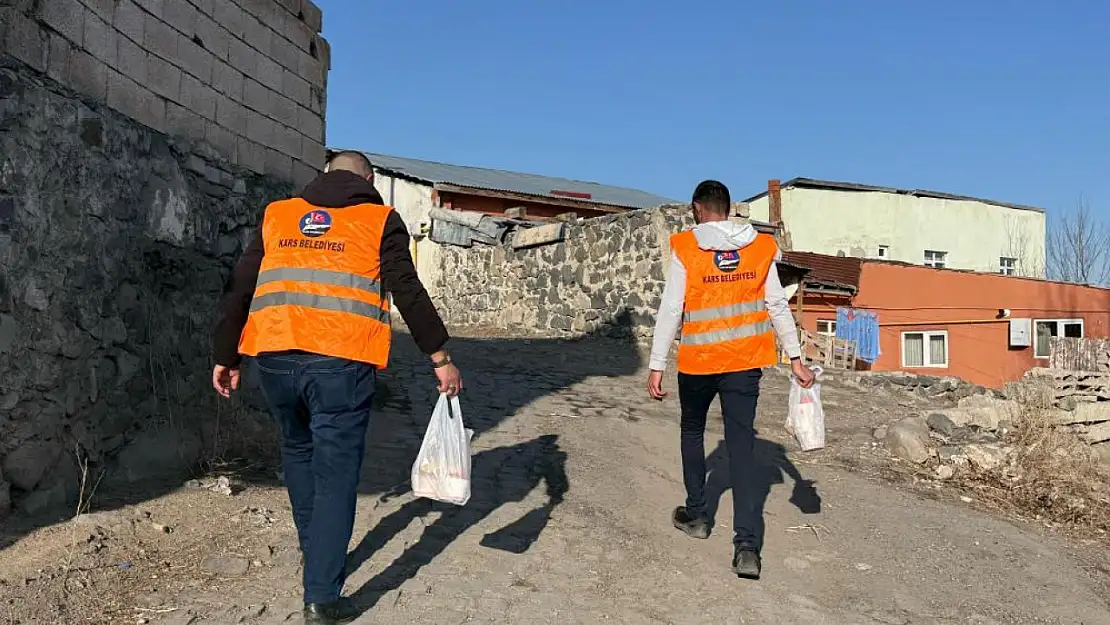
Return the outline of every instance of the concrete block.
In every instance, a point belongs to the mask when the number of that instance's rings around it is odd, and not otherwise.
[[[514,249],[519,249],[533,247],[558,242],[564,240],[565,236],[565,223],[554,223],[542,226],[520,230],[514,235],[512,245]]]
[[[117,31],[137,43],[142,43],[144,38],[145,14],[133,0],[117,0],[114,16],[113,24]]]
[[[4,15],[7,22],[0,25],[0,35],[2,35],[3,50],[15,58],[40,72],[46,72],[48,65],[48,40],[49,34],[36,22],[18,10],[11,9],[9,14]]]
[[[269,25],[261,19],[253,15],[248,14],[245,18],[245,30],[242,38],[252,47],[264,54],[268,54],[271,47],[271,40],[275,36]]]
[[[104,21],[98,16],[90,12],[84,16],[84,32],[82,45],[85,50],[108,65],[113,67],[117,66],[117,32],[111,24]]]
[[[170,60],[178,58],[178,33],[170,26],[153,15],[144,15],[144,26],[143,47],[152,53],[165,59]]]
[[[181,70],[174,65],[154,54],[148,54],[147,61],[147,79],[145,86],[155,93],[167,99],[178,100],[181,95]]]
[[[312,85],[317,86],[323,86],[325,83],[325,76],[322,63],[320,61],[309,54],[301,54],[299,57],[299,63],[297,73]]]
[[[243,88],[245,80],[244,75],[237,70],[226,63],[217,61],[213,67],[213,74],[212,87],[218,92],[239,102],[243,101]]]
[[[246,117],[246,130],[245,135],[250,139],[268,148],[275,148],[275,126],[274,122],[264,115],[260,113],[248,109],[245,113]]]
[[[295,18],[300,21],[299,17],[297,17],[300,13],[303,5],[302,0],[278,0],[277,5],[278,3],[279,8],[284,10],[286,14]]]
[[[207,85],[212,82],[212,75],[215,58],[212,53],[196,42],[190,37],[179,34],[177,63],[182,70],[194,76]]]
[[[214,5],[213,0],[186,0],[196,7],[202,14],[210,17],[213,15]]]
[[[204,48],[211,52],[217,58],[224,61],[228,60],[230,33],[208,16],[198,13],[195,32],[196,37],[200,39]]]
[[[59,34],[51,32],[48,35],[47,67],[46,72],[49,77],[56,81],[61,82],[66,80],[68,76],[68,67],[70,59],[74,49],[71,43]]]
[[[274,149],[267,149],[265,157],[265,166],[262,173],[284,180],[292,181],[293,175],[293,158]]]
[[[281,93],[298,105],[302,107],[307,107],[310,95],[310,84],[291,70],[286,69],[283,76]]]
[[[326,161],[326,148],[322,141],[318,141],[312,138],[306,136],[302,136],[302,151],[300,160],[306,163],[322,169]]]
[[[314,40],[316,44],[318,53],[317,56],[321,61],[325,70],[325,78],[326,76],[326,71],[330,71],[331,67],[331,47],[329,42],[321,36],[317,36]]]
[[[215,120],[217,113],[217,104],[219,96],[210,86],[187,74],[182,74],[181,83],[181,92],[177,100],[182,106],[208,120]]]
[[[299,120],[297,126],[298,130],[309,138],[322,143],[324,140],[324,120],[321,115],[307,108],[302,107],[298,109],[298,116]]]
[[[63,82],[69,87],[100,102],[106,101],[109,69],[105,64],[86,52],[75,48],[71,53],[68,65],[68,76]]]
[[[275,33],[271,40],[271,44],[269,52],[270,57],[287,70],[293,70],[295,73],[299,68],[299,56],[301,51],[295,44],[284,37]]]
[[[293,158],[298,159],[302,157],[303,146],[302,145],[302,136],[297,130],[281,124],[277,124],[274,131],[275,143],[275,149]]]
[[[117,70],[141,84],[146,84],[147,78],[148,53],[137,43],[124,36],[117,36]]]
[[[224,96],[217,95],[216,117],[215,121],[225,128],[234,129],[241,133],[246,131],[247,109],[242,105]]]
[[[235,161],[237,164],[254,172],[263,173],[265,169],[266,155],[266,148],[240,135],[237,139],[236,157]]]
[[[326,91],[324,87],[312,85],[314,86],[310,86],[310,96],[308,105],[310,110],[319,115],[323,116],[326,109]]]
[[[233,37],[229,39],[229,64],[241,73],[251,76],[256,76],[258,69],[261,54],[246,43],[238,38]],[[226,0],[216,0],[221,2]]]
[[[231,162],[235,160],[237,146],[237,136],[230,130],[225,128],[214,122],[207,122],[205,141]]]
[[[286,39],[292,42],[297,49],[308,54],[315,33],[302,21],[298,18],[285,20],[283,34]]]
[[[198,9],[189,2],[182,0],[173,0],[164,4],[164,8],[162,19],[174,28],[189,37],[191,37],[195,34],[199,13]]]
[[[166,105],[166,122],[167,132],[172,135],[182,136],[194,141],[200,141],[205,140],[206,132],[206,122],[204,118],[189,110],[184,107],[169,101]]]
[[[301,13],[304,22],[314,33],[318,33],[322,31],[322,22],[323,18],[322,11],[313,3],[309,0],[303,0],[302,4]]]
[[[237,37],[242,38],[244,34],[247,15],[235,0],[213,0],[213,8],[212,17],[217,23],[221,25],[233,35]]]
[[[52,1],[39,3],[37,17],[45,24],[74,44],[81,45],[83,40],[84,32],[84,18],[88,12],[78,0],[50,0]]]
[[[298,107],[296,103],[278,93],[271,106],[272,111],[271,116],[276,121],[292,128],[297,128],[299,125]]]
[[[258,59],[258,70],[254,77],[261,83],[273,90],[280,91],[282,87],[284,72],[284,68],[274,60],[261,54]]]
[[[293,181],[297,186],[302,188],[310,183],[319,175],[320,171],[316,168],[306,164],[296,159],[293,164]]]
[[[272,116],[272,109],[271,104],[276,94],[250,77],[245,77],[243,83],[243,92],[242,103],[246,106],[256,111],[264,114],[268,116]]]
[[[107,101],[110,107],[160,132],[165,132],[166,116],[166,101],[129,78],[109,69],[108,78]]]
[[[82,0],[83,4],[93,13],[106,22],[110,24],[113,22],[117,0]]]
[[[135,0],[136,3],[148,12],[160,18],[164,16],[164,8],[167,3],[167,0]],[[169,0],[169,2],[178,2],[182,0]]]

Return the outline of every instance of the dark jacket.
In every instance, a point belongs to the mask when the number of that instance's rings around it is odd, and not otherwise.
[[[449,337],[446,329],[418,276],[409,251],[410,237],[405,224],[397,212],[393,210],[386,220],[380,250],[382,284],[392,297],[419,348],[428,355],[442,349]],[[238,350],[238,344],[247,319],[264,253],[261,224],[236,266],[225,289],[213,338],[214,357],[217,364],[232,367],[238,366],[241,360]],[[350,172],[337,171],[322,174],[306,187],[300,197],[312,205],[324,208],[341,208],[365,203],[384,204],[380,195],[370,182]]]

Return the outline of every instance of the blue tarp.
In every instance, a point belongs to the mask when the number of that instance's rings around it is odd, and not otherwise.
[[[841,307],[837,309],[836,332],[836,338],[856,342],[857,352],[857,358],[873,364],[881,354],[879,342],[879,322],[876,314],[871,312]]]

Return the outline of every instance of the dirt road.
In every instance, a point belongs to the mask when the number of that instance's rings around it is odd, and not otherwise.
[[[462,510],[410,498],[403,486],[422,433],[419,422],[430,414],[429,373],[413,364],[414,355],[402,336],[395,365],[387,375],[370,438],[347,591],[369,608],[359,623],[542,623],[965,624],[1110,624],[1110,609],[1098,590],[1105,574],[1079,566],[1062,539],[980,513],[953,497],[924,498],[909,489],[841,467],[873,457],[868,425],[891,420],[907,401],[832,383],[825,386],[831,450],[803,455],[780,432],[785,409],[785,376],[768,373],[759,421],[765,470],[757,479],[768,487],[763,580],[743,582],[730,574],[730,518],[722,513],[710,541],[693,541],[670,527],[669,512],[682,498],[676,427],[677,398],[652,404],[641,390],[643,354],[623,344],[474,339],[454,348],[468,381],[463,416],[476,429],[473,498]],[[233,497],[189,489],[82,523],[104,533],[106,561],[147,562],[129,550],[158,551],[168,567],[139,564],[98,577],[88,592],[113,592],[112,574],[142,581],[142,591],[111,615],[120,622],[192,624],[299,623],[299,572],[288,505],[280,485],[255,485]],[[0,554],[0,559],[32,566],[44,545],[68,530],[64,525],[25,539]],[[131,523],[131,539],[118,527],[143,511],[174,525],[173,534],[155,536]],[[52,622],[39,610],[40,621],[15,612],[34,584],[11,584],[17,598],[7,604],[10,623]],[[719,418],[707,438],[712,463],[721,464]],[[731,510],[727,488],[719,474],[710,479],[725,511]]]

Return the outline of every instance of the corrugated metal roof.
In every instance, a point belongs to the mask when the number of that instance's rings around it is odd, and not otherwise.
[[[1044,209],[1031,206],[928,190],[886,187],[863,184],[822,180],[800,177],[783,182],[780,188],[784,189],[792,187],[850,191],[878,192],[921,197],[962,201],[971,201],[994,205],[1003,207],[1045,213]],[[767,195],[767,191],[763,191],[743,201],[751,202]]]
[[[455,165],[373,153],[365,153],[376,169],[424,182],[433,185],[442,183],[471,188],[514,193],[537,197],[579,201],[616,207],[640,209],[675,203],[677,201],[640,190],[562,178],[476,167]],[[565,191],[590,194],[589,199],[556,195],[551,191]]]
[[[862,269],[863,259],[850,257],[842,257],[806,252],[784,251],[782,255],[784,261],[792,265],[810,269],[810,273],[805,277],[806,283],[819,283],[823,285],[835,287],[845,287],[858,291]]]

